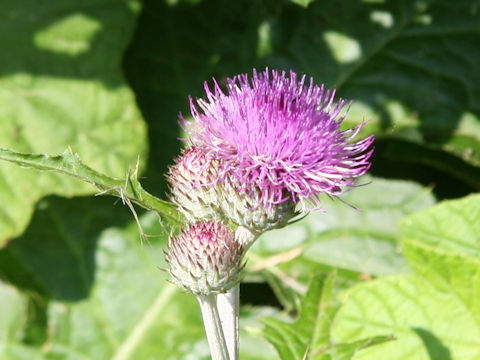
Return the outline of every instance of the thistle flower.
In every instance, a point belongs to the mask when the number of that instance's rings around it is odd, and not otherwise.
[[[304,75],[299,80],[293,71],[288,77],[285,72],[271,71],[267,69],[261,73],[254,71],[251,79],[246,73],[227,80],[225,93],[215,80],[213,92],[205,82],[206,99],[190,100],[190,104],[193,121],[182,119],[184,128],[189,134],[193,145],[218,162],[215,183],[232,183],[237,193],[250,198],[253,209],[262,207],[267,215],[274,214],[279,205],[288,202],[301,203],[304,210],[319,209],[320,195],[338,196],[349,190],[370,167],[369,159],[373,151],[373,135],[359,141],[353,141],[365,123],[344,131],[340,130],[340,125],[346,115],[344,108],[346,103],[342,98],[334,103],[335,91],[326,90],[324,86],[315,86],[312,77],[308,82]],[[312,205],[307,206],[307,199]]]
[[[175,284],[183,289],[196,295],[207,295],[225,292],[240,282],[240,273],[243,268],[242,260],[243,256],[243,247],[235,239],[234,233],[228,226],[213,222],[198,222],[189,225],[177,236],[170,237],[168,250],[166,254],[166,260],[170,267],[169,271]]]

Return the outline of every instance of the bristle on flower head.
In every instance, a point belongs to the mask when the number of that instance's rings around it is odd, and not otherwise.
[[[170,267],[170,272],[173,282],[184,290],[197,295],[206,295],[226,292],[240,281],[240,273],[243,268],[243,246],[235,240],[235,234],[228,226],[213,222],[198,222],[189,225],[178,235],[170,238],[168,251],[166,253],[166,260]]]
[[[206,99],[189,100],[194,121],[187,121],[182,118],[183,126],[190,136],[192,144],[218,161],[216,181],[220,183],[226,179],[234,182],[238,192],[249,194],[260,191],[260,203],[268,211],[273,212],[275,205],[288,201],[304,203],[307,199],[315,202],[322,193],[335,197],[348,190],[370,167],[369,160],[373,151],[373,135],[354,143],[354,139],[365,123],[341,132],[340,125],[345,116],[345,101],[341,99],[334,103],[335,91],[326,90],[324,86],[316,86],[311,77],[308,81],[304,75],[299,80],[294,72],[287,73],[267,70],[261,73],[254,71],[252,77],[243,74],[227,80],[225,93],[214,79],[213,92],[205,82]]]

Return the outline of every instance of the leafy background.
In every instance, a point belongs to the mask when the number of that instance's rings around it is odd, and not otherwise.
[[[355,100],[344,126],[370,120],[363,133],[375,133],[377,138],[369,184],[346,195],[344,199],[363,210],[355,211],[339,201],[324,200],[325,213],[314,213],[295,225],[265,234],[251,250],[242,294],[241,359],[326,359],[480,359],[480,315],[480,197],[468,194],[480,190],[480,7],[479,1],[341,1],[205,0],[201,1],[115,0],[52,1],[4,0],[0,5],[0,147],[25,152],[58,154],[71,146],[91,168],[120,178],[140,160],[144,188],[163,198],[167,190],[163,174],[181,147],[177,113],[188,114],[187,95],[202,96],[202,82],[214,76],[219,79],[266,66],[305,73],[337,90],[341,97]],[[154,214],[138,212],[149,242],[142,242],[130,211],[110,197],[92,197],[96,190],[76,180],[0,162],[0,359],[209,359],[196,300],[166,283],[163,255],[167,234]]]

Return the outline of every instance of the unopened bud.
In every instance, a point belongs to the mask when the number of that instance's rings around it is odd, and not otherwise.
[[[230,221],[236,224],[247,228],[254,232],[259,233],[286,225],[292,218],[299,214],[295,210],[296,204],[287,196],[285,201],[278,204],[262,204],[263,197],[259,189],[244,190],[244,184],[239,184],[234,177],[225,178],[222,182],[217,182],[217,173],[218,163],[210,158],[202,151],[194,146],[184,151],[180,157],[176,159],[175,165],[170,168],[168,178],[171,188],[171,199],[185,216],[188,222],[195,222],[201,220],[210,220],[218,222]]]
[[[222,215],[220,210],[216,192],[215,185],[212,185],[216,179],[216,164],[201,151],[194,146],[182,152],[182,155],[175,160],[175,165],[170,167],[167,179],[170,185],[171,194],[170,199],[177,205],[179,210],[183,213],[188,222],[195,222],[199,220],[204,220],[221,221]]]
[[[213,222],[199,222],[189,225],[177,236],[170,237],[169,248],[166,254],[166,260],[169,265],[173,283],[185,290],[196,295],[206,295],[218,293],[224,293],[240,282],[240,273],[244,266],[242,262],[243,254],[243,247],[235,239],[234,233],[228,226]]]
[[[295,209],[297,205],[289,199],[278,204],[271,205],[267,210],[261,202],[261,195],[259,189],[254,189],[249,192],[238,190],[234,181],[222,183],[217,189],[220,208],[224,212],[224,216],[240,226],[246,227],[254,232],[261,232],[286,225],[291,219],[299,214]]]

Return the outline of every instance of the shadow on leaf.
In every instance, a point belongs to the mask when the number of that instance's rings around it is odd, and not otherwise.
[[[451,356],[450,350],[443,344],[439,338],[429,331],[422,328],[413,328],[412,330],[420,337],[426,349],[431,360],[454,360]]]
[[[111,197],[79,197],[71,199],[66,199],[52,196],[44,199],[39,202],[32,221],[24,233],[20,237],[13,240],[0,250],[0,277],[24,290],[36,292],[46,297],[66,301],[78,301],[88,297],[95,278],[95,253],[97,241],[105,228],[116,226],[121,227],[133,220],[129,209],[120,205],[114,206],[115,199]]]

